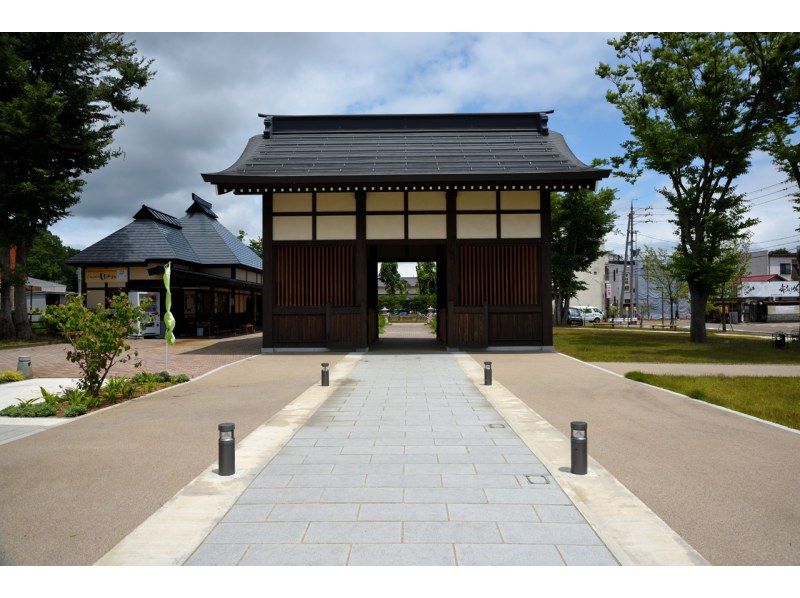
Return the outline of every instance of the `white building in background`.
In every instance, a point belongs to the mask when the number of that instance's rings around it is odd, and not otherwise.
[[[578,280],[586,284],[586,289],[578,292],[577,296],[570,300],[570,305],[575,306],[595,306],[606,312],[606,282],[605,278],[606,270],[606,265],[610,254],[605,252],[585,271],[576,274]]]
[[[29,277],[26,282],[26,291],[29,314],[35,309],[42,311],[49,305],[63,304],[66,300],[66,286],[59,283]],[[31,321],[35,322],[40,319],[40,315],[36,314],[31,314]]]
[[[772,250],[750,251],[750,262],[748,275],[779,275],[788,280],[797,280],[797,260],[795,256],[781,251]]]

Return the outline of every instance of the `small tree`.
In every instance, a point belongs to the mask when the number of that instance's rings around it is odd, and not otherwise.
[[[741,240],[727,243],[723,248],[722,253],[722,259],[725,269],[725,273],[719,287],[718,292],[722,303],[721,318],[722,330],[727,331],[727,319],[729,316],[726,304],[729,299],[736,296],[737,290],[743,276],[748,273],[750,264],[749,244],[748,240]]]
[[[109,308],[90,309],[84,306],[82,297],[74,297],[68,304],[48,306],[41,318],[46,325],[55,327],[71,346],[67,353],[67,360],[77,364],[81,372],[79,387],[93,396],[97,396],[112,366],[118,363],[125,363],[139,356],[136,351],[131,352],[131,348],[126,339],[139,331],[140,326],[148,322],[149,317],[146,312],[148,306],[146,301],[139,306],[130,305],[127,295],[121,293],[111,298]],[[140,367],[141,363],[137,360],[134,367]]]
[[[382,262],[379,271],[379,280],[384,283],[387,294],[392,295],[402,294],[406,291],[405,283],[399,273],[398,264],[397,262]]]
[[[257,255],[263,259],[263,236],[254,237],[247,240],[247,244]],[[240,241],[244,242],[247,234],[245,231],[240,229],[237,237]]]
[[[585,271],[602,253],[602,246],[605,236],[613,230],[615,216],[611,209],[612,204],[616,197],[616,190],[606,188],[595,192],[587,190],[578,190],[565,193],[552,195],[552,290],[555,303],[554,320],[562,324],[569,308],[570,299],[586,288],[586,284],[578,280],[577,273]]]
[[[670,305],[670,324],[674,324],[674,306],[678,300],[686,297],[688,293],[688,287],[675,265],[674,255],[663,249],[656,249],[646,246],[641,256],[647,277],[662,294],[667,297]]]

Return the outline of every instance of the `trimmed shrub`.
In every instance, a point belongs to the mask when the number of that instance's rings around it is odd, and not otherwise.
[[[83,415],[87,412],[86,406],[77,404],[75,405],[71,405],[63,410],[62,413],[64,417],[75,417]]]
[[[56,408],[44,402],[33,403],[28,400],[17,405],[7,407],[0,411],[0,416],[13,417],[47,417],[56,415]]]
[[[14,370],[5,370],[0,372],[0,384],[12,382],[16,382],[25,380],[25,377],[21,373]]]

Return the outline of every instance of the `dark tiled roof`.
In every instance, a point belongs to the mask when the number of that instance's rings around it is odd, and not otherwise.
[[[143,204],[141,208],[134,216],[134,220],[152,220],[163,223],[176,228],[180,228],[180,224],[177,218]]]
[[[197,255],[200,262],[206,265],[221,264],[219,265],[240,264],[258,269],[262,269],[262,260],[248,246],[243,243],[233,234],[218,222],[216,218],[209,217],[205,214],[188,213],[180,219],[182,226],[182,232]]]
[[[262,269],[262,261],[253,251],[219,223],[208,202],[194,195],[194,202],[185,216],[179,219],[144,205],[134,216],[134,221],[68,259],[67,262],[74,265],[138,263],[174,260],[200,265],[243,266],[258,269]],[[198,204],[202,209],[191,209]]]
[[[212,211],[212,204],[192,192],[192,198],[193,202],[186,211],[187,214],[196,213],[203,213],[215,219],[219,217]]]
[[[321,116],[317,117],[283,116],[266,117],[264,134],[252,137],[240,158],[230,167],[220,172],[202,175],[205,181],[217,184],[258,184],[391,181],[537,181],[570,180],[595,181],[608,176],[610,171],[592,168],[577,159],[560,134],[548,131],[546,115],[540,113],[500,114],[396,115]]]

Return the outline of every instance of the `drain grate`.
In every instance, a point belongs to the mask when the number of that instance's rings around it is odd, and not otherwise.
[[[506,427],[505,424],[499,423],[493,423],[487,425],[487,428],[494,429],[500,428],[504,428]]]

